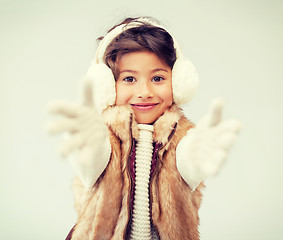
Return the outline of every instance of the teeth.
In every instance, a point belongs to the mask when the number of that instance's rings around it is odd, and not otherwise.
[[[148,104],[144,105],[143,103],[143,105],[137,104],[131,104],[134,106],[145,107],[157,105],[158,104]]]

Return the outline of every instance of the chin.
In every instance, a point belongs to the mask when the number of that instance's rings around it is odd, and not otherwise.
[[[152,119],[145,118],[136,118],[137,123],[140,124],[154,124],[154,122],[158,119],[156,118],[157,119],[151,118]]]

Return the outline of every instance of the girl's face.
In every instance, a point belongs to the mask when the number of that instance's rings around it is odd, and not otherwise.
[[[134,112],[138,123],[149,124],[155,122],[173,102],[172,83],[172,72],[170,67],[153,53],[146,51],[130,52],[123,55],[118,62],[118,70],[119,74],[116,80],[116,105],[130,105]]]

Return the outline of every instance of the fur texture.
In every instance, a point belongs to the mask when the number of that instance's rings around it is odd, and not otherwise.
[[[127,226],[130,219],[129,199],[130,201],[131,180],[128,167],[128,159],[132,144],[133,137],[136,138],[138,133],[137,126],[130,109],[122,106],[120,107],[110,107],[104,111],[104,119],[109,127],[112,152],[108,165],[95,184],[91,189],[85,189],[77,177],[74,182],[75,204],[78,214],[78,221],[75,227],[71,238],[77,240],[110,239],[125,239]],[[177,144],[193,125],[183,115],[180,110],[174,105],[157,120],[155,124],[154,140],[162,144],[158,154],[157,170],[150,184],[151,208],[153,224],[161,239],[167,240],[171,239],[177,240],[182,239],[195,240],[199,240],[198,225],[199,223],[198,212],[201,200],[201,194],[200,189],[204,186],[201,184],[193,193],[187,183],[183,180],[176,167],[175,153]]]

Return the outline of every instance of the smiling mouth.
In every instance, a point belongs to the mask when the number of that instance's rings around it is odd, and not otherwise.
[[[160,103],[139,103],[137,104],[131,104],[132,108],[140,111],[149,111],[159,104]]]

